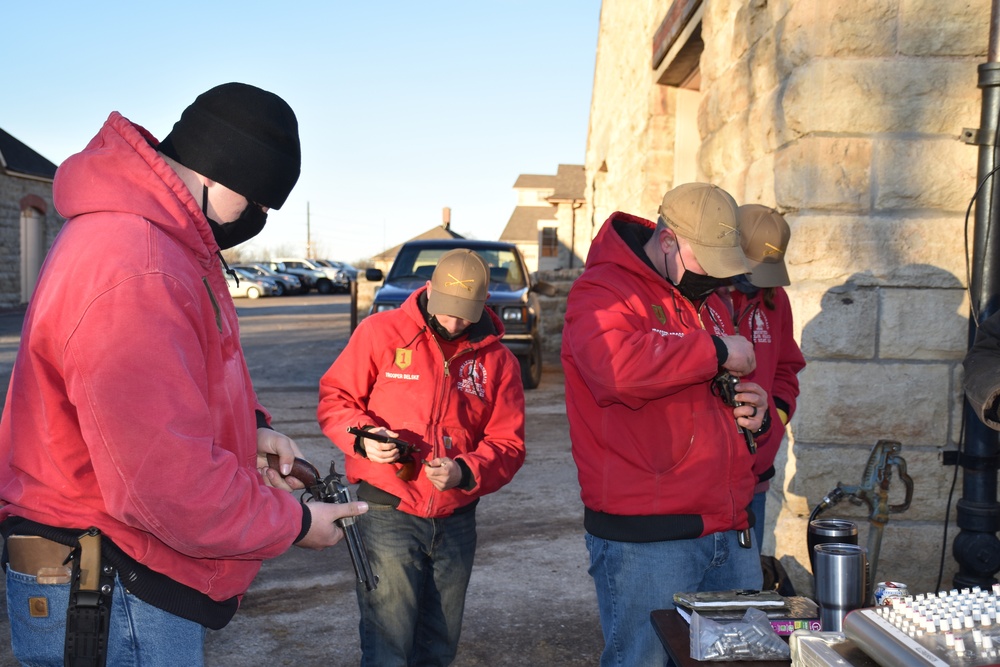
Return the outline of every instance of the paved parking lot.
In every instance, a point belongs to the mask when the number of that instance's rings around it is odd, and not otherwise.
[[[552,665],[596,665],[603,645],[582,534],[582,508],[570,453],[561,371],[549,365],[539,388],[527,393],[527,462],[509,486],[483,499],[478,509],[479,545],[469,593],[457,666]],[[241,609],[229,627],[207,636],[206,663],[214,667],[241,665],[337,666],[358,664],[357,609],[353,589],[353,570],[344,544],[319,553],[297,549],[266,563],[246,596]],[[350,330],[350,303],[347,297],[314,295],[237,301],[244,347],[261,402],[273,412],[275,427],[296,439],[306,456],[325,472],[332,459],[343,472],[342,457],[320,432],[315,416],[319,378],[345,344]],[[16,348],[21,319],[19,313],[0,313],[0,391],[5,392]],[[11,664],[5,608],[0,616],[0,666]]]

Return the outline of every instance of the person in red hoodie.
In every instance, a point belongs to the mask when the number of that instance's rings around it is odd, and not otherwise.
[[[763,548],[766,499],[770,479],[775,475],[774,461],[785,434],[785,427],[795,413],[799,391],[798,373],[807,365],[793,334],[793,315],[788,297],[783,287],[790,284],[784,258],[790,238],[789,226],[781,214],[765,205],[749,204],[738,208],[741,244],[752,273],[733,277],[730,290],[735,322],[739,332],[754,344],[757,366],[750,378],[766,390],[769,397],[768,411],[775,426],[757,440],[757,452],[753,470],[758,479],[751,507],[755,518],[754,530],[757,545]]]
[[[280,208],[299,177],[300,155],[297,120],[291,108],[278,95],[241,83],[225,83],[197,96],[162,142],[115,111],[84,150],[66,159],[55,174],[54,205],[67,220],[48,253],[30,301],[0,423],[0,525],[5,541],[3,558],[13,655],[27,665],[203,664],[204,632],[227,625],[263,561],[285,553],[292,545],[316,549],[336,544],[344,535],[334,520],[364,511],[364,504],[300,503],[277,470],[268,469],[267,454],[275,454],[286,473],[300,450],[292,440],[270,428],[270,417],[257,400],[240,345],[237,314],[224,277],[220,251],[256,235],[264,225],[268,208]]]
[[[358,585],[362,665],[449,665],[458,648],[466,593],[476,549],[476,507],[480,498],[508,484],[524,462],[524,393],[517,359],[501,340],[504,330],[500,317],[485,307],[490,271],[484,259],[469,249],[456,249],[443,254],[427,284],[414,292],[398,309],[365,317],[320,382],[318,418],[324,432],[344,453],[348,480],[359,484],[357,494],[371,509],[361,520],[373,571],[380,579],[374,591]],[[396,444],[348,434],[351,427],[398,439],[416,447],[403,462]]]
[[[733,323],[715,290],[748,269],[739,241],[736,201],[722,189],[708,183],[688,183],[665,193],[656,223],[620,212],[612,214],[594,239],[582,274],[573,284],[568,298],[561,350],[573,458],[578,469],[591,574],[594,580],[605,643],[602,666],[664,665],[668,657],[649,619],[653,610],[673,607],[674,592],[760,588],[762,575],[758,551],[751,546],[749,507],[754,489],[753,456],[743,430],[759,435],[765,428],[767,397],[760,385],[739,379],[755,370],[753,344],[733,331]],[[737,377],[733,406],[721,400],[715,379],[728,376]]]

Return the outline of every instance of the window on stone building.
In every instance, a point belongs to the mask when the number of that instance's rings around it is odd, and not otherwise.
[[[556,227],[542,227],[540,235],[540,257],[558,257],[558,235]]]
[[[672,181],[674,185],[698,180],[697,156],[701,141],[697,123],[698,111],[701,102],[700,81],[700,59],[704,46],[701,36],[701,27],[703,4],[700,0],[676,0],[671,6],[653,37],[654,56],[652,63],[657,83],[673,89],[674,152]]]
[[[46,251],[46,237],[44,213],[36,207],[28,205],[22,208],[20,217],[21,303],[27,303],[32,295]]]

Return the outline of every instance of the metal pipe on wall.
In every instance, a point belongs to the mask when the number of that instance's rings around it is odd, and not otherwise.
[[[1000,310],[1000,229],[994,230],[993,223],[1000,220],[1000,188],[996,187],[999,174],[992,174],[998,163],[998,122],[1000,112],[1000,0],[992,0],[988,61],[979,66],[978,87],[983,91],[980,127],[973,140],[979,147],[977,186],[982,185],[975,203],[975,230],[972,267],[969,289],[972,308],[969,325],[969,347],[973,344],[978,324]],[[1000,440],[997,432],[984,425],[966,401],[964,408],[964,432],[965,448],[958,462],[963,468],[963,495],[957,505],[957,521],[960,531],[953,544],[953,555],[959,566],[953,581],[955,587],[989,586],[997,581],[994,576],[1000,569],[1000,540],[996,537],[1000,526],[1000,506],[997,502],[997,472],[1000,459]]]

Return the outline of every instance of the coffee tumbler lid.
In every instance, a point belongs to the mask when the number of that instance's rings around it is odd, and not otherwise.
[[[858,545],[847,543],[823,543],[814,546],[814,550],[818,553],[822,553],[832,555],[853,555],[862,553],[866,553],[866,549]]]
[[[809,532],[817,535],[826,536],[856,536],[858,533],[857,525],[852,521],[841,519],[815,519],[809,522]]]

